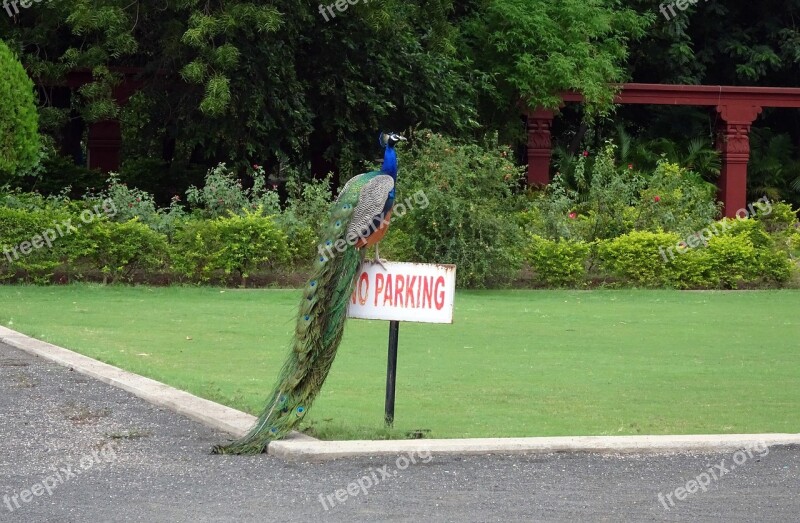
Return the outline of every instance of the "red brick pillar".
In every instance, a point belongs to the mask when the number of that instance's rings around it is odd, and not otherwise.
[[[537,110],[528,113],[527,119],[528,125],[528,170],[527,181],[528,185],[545,185],[550,183],[550,165],[552,154],[551,130],[555,112],[549,110]]]
[[[99,169],[103,172],[118,171],[120,166],[120,152],[122,140],[120,122],[115,120],[108,120],[91,124],[89,128],[87,148],[88,152],[88,167],[91,169]]]
[[[734,217],[738,210],[747,208],[747,168],[750,152],[749,134],[752,123],[762,110],[761,106],[739,105],[733,103],[718,106],[717,110],[722,120],[719,126],[717,147],[722,154],[722,166],[718,184],[719,190],[719,198],[724,204],[723,215],[727,217]]]

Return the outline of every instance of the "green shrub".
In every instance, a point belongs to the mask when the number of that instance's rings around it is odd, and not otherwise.
[[[573,286],[582,283],[586,276],[586,266],[590,248],[589,244],[579,241],[575,242],[566,240],[548,240],[536,235],[530,235],[528,244],[523,253],[525,261],[529,263],[536,273],[537,278],[548,286]]]
[[[66,210],[52,207],[32,210],[6,207],[0,207],[0,279],[9,279],[19,275],[30,281],[41,283],[47,282],[57,268],[63,265],[71,265],[84,250],[72,230],[63,224],[70,219],[74,225],[78,222],[77,218]]]
[[[457,278],[460,287],[483,287],[506,284],[517,276],[521,263],[522,233],[514,218],[522,203],[513,191],[523,172],[508,159],[508,150],[491,143],[486,146],[457,144],[447,138],[429,131],[422,131],[413,137],[411,149],[399,148],[400,168],[396,206],[388,236],[402,230],[408,240],[404,250],[413,250],[413,258],[407,261],[434,263],[452,263],[458,265]]]
[[[176,232],[173,250],[174,269],[181,274],[190,278],[206,282],[218,271],[227,276],[237,272],[244,287],[252,273],[268,264],[274,267],[288,262],[291,257],[287,236],[276,224],[272,217],[263,215],[259,208],[254,212],[245,212],[244,216],[232,215],[211,220],[192,220],[187,222]]]
[[[786,229],[781,230],[780,225],[781,219],[778,215],[775,221],[770,223],[777,231],[774,236],[767,233],[766,228],[767,223],[758,219],[724,219],[717,223],[726,225],[721,236],[726,237],[743,238],[749,241],[754,250],[755,260],[749,271],[738,273],[739,269],[735,266],[730,269],[734,271],[728,278],[722,278],[721,285],[727,285],[731,283],[731,278],[735,279],[742,275],[742,281],[753,282],[760,280],[771,283],[781,283],[789,280],[791,276],[792,264],[789,254],[786,248],[775,239],[784,236]],[[731,254],[726,251],[726,256]]]
[[[113,221],[120,223],[126,223],[132,220],[136,220],[148,226],[153,230],[166,235],[171,238],[178,224],[185,216],[185,212],[179,198],[173,198],[168,208],[159,208],[153,196],[147,192],[139,189],[130,187],[125,183],[120,181],[119,175],[111,172],[107,180],[107,185],[105,189],[94,194],[88,194],[83,198],[87,206],[106,205],[113,209],[113,213],[108,216]]]
[[[674,267],[676,256],[670,256],[666,249],[677,244],[679,240],[678,234],[671,233],[640,231],[634,231],[610,240],[603,241],[598,244],[598,256],[602,267],[612,275],[629,284],[651,287],[673,286],[675,275]]]
[[[564,238],[588,241],[614,238],[635,230],[678,232],[684,234],[698,230],[715,219],[720,209],[715,200],[715,187],[701,179],[697,174],[662,160],[653,172],[648,174],[615,164],[616,147],[609,143],[596,158],[578,157],[569,175],[558,174],[544,192],[534,195],[527,213],[520,216],[526,231],[551,239]]]
[[[34,86],[23,67],[6,44],[0,39],[0,109],[0,169],[0,181],[15,175],[22,170],[32,168],[38,160],[40,149],[40,140],[38,132],[38,116],[34,96]]]
[[[756,209],[755,219],[762,223],[766,231],[771,234],[783,232],[795,225],[798,221],[798,216],[790,204],[783,202],[770,202],[768,206],[759,206],[755,203]]]
[[[745,235],[719,235],[711,238],[708,243],[707,251],[712,261],[712,270],[716,285],[723,288],[736,288],[743,283],[755,280],[758,276],[759,267],[757,253],[752,241]]]
[[[639,230],[661,230],[686,234],[701,230],[718,216],[720,208],[716,201],[716,193],[717,189],[714,185],[704,181],[699,175],[676,164],[662,160],[657,163],[655,171],[647,177],[636,204],[636,216],[632,226]]]
[[[103,275],[103,284],[108,283],[110,277],[112,284],[122,280],[129,281],[134,271],[154,271],[162,268],[167,258],[168,249],[165,236],[152,230],[151,228],[135,219],[121,223],[101,219],[82,229],[80,233],[88,243],[89,247],[84,259],[90,263],[92,268],[99,270]]]
[[[263,168],[255,165],[253,170],[254,186],[250,189],[244,189],[242,182],[234,172],[228,170],[224,163],[220,163],[208,172],[203,189],[192,186],[186,191],[187,199],[191,209],[204,217],[210,218],[227,217],[229,213],[242,214],[244,209],[255,210],[260,208],[263,214],[276,214],[280,212],[280,204],[277,191],[267,189],[265,174]]]

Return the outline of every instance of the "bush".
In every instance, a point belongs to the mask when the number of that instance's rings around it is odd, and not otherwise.
[[[211,218],[226,217],[231,213],[242,214],[244,209],[255,210],[260,208],[263,214],[278,214],[280,210],[280,204],[278,195],[276,191],[267,189],[265,175],[263,168],[259,166],[254,166],[254,185],[252,189],[244,189],[242,182],[233,172],[228,170],[224,163],[220,163],[208,172],[203,189],[192,186],[186,192],[188,202],[192,210],[204,217]]]
[[[707,250],[712,262],[712,268],[716,285],[725,288],[736,288],[744,282],[755,280],[758,276],[758,262],[756,250],[751,240],[746,235],[721,235],[713,237],[709,240]]]
[[[84,259],[103,274],[103,284],[108,283],[109,277],[112,284],[122,280],[129,281],[134,271],[153,271],[162,268],[167,258],[168,249],[165,235],[156,232],[136,219],[121,223],[113,222],[106,219],[100,219],[80,231],[90,246]]]
[[[678,244],[679,238],[675,233],[657,233],[646,231],[635,231],[613,239],[598,243],[598,255],[602,267],[611,274],[627,283],[650,287],[673,286],[675,274],[674,267],[675,259],[666,253],[666,248]]]
[[[40,140],[38,132],[38,116],[34,96],[34,86],[23,67],[5,43],[0,40],[0,100],[0,171],[0,181],[17,174],[21,170],[32,168],[38,160],[40,151]]]
[[[120,181],[119,176],[115,173],[110,173],[107,182],[107,187],[96,194],[88,194],[84,197],[84,201],[91,206],[109,201],[115,212],[109,218],[118,223],[126,223],[134,219],[155,231],[166,235],[171,238],[178,224],[186,214],[178,197],[174,198],[168,208],[159,208],[151,194],[136,188],[132,188]]]
[[[765,206],[756,205],[755,219],[762,223],[766,231],[772,234],[784,232],[794,226],[798,221],[798,216],[790,204],[783,202],[772,202]]]
[[[267,264],[276,267],[289,261],[291,255],[286,234],[278,228],[272,217],[262,215],[261,210],[257,208],[256,212],[245,212],[244,216],[232,214],[227,217],[220,217],[213,220],[190,220],[176,233],[173,251],[174,268],[178,272],[188,277],[202,281],[207,281],[218,271],[227,276],[237,272],[244,287],[250,275]]]
[[[586,242],[561,240],[548,240],[536,235],[531,235],[527,246],[524,252],[525,261],[529,263],[536,273],[537,278],[548,286],[571,286],[579,284],[585,280],[587,259],[591,247]]]
[[[755,261],[748,271],[741,271],[737,266],[733,266],[728,269],[734,271],[725,278],[724,274],[720,284],[729,285],[740,276],[742,281],[754,282],[760,280],[772,283],[781,283],[789,280],[791,276],[792,263],[787,250],[777,243],[774,237],[767,233],[764,221],[756,219],[723,219],[719,223],[728,225],[722,236],[745,239],[753,246]],[[776,217],[776,221],[772,222],[773,227],[780,229],[777,225],[780,221],[780,217]],[[725,255],[730,256],[730,252],[726,251]],[[782,233],[776,233],[779,237]],[[741,253],[744,257],[744,249]]]
[[[48,208],[31,210],[15,208],[0,207],[0,263],[0,278],[9,279],[19,275],[30,281],[41,283],[46,283],[59,266],[72,264],[84,250],[72,233],[61,225],[67,220],[77,221],[66,209]]]
[[[665,231],[686,234],[698,230],[715,219],[719,211],[715,198],[716,189],[693,172],[662,160],[658,164],[653,173],[647,174],[636,171],[631,167],[615,165],[615,146],[608,144],[595,159],[579,157],[569,175],[558,174],[544,192],[534,195],[528,211],[519,218],[528,223],[524,227],[529,231],[549,239],[566,238],[590,241],[615,238],[634,230]]]
[[[407,240],[404,251],[413,250],[411,261],[433,263],[452,263],[458,265],[457,278],[460,286],[481,287],[506,284],[516,277],[522,261],[519,247],[523,237],[514,217],[522,203],[513,191],[523,172],[508,159],[508,150],[493,143],[484,146],[456,144],[448,138],[423,130],[414,136],[410,150],[400,149],[400,168],[396,205],[389,236],[401,231]]]

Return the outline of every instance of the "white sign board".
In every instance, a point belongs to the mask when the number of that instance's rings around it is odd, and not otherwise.
[[[456,265],[425,264],[384,262],[385,270],[381,265],[365,261],[362,265],[356,280],[356,286],[349,303],[348,316],[352,318],[403,321],[430,323],[452,323],[455,292]]]

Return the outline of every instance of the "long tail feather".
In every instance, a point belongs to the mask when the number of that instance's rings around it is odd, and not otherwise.
[[[346,317],[347,303],[352,293],[356,275],[362,259],[360,251],[348,243],[342,252],[337,252],[346,231],[349,220],[353,212],[353,205],[337,203],[332,206],[330,221],[323,235],[320,251],[314,265],[314,272],[304,290],[299,309],[292,348],[282,368],[276,385],[267,400],[267,405],[250,432],[241,439],[228,445],[214,447],[213,452],[219,454],[256,454],[264,452],[269,442],[282,438],[298,425],[308,411],[326,379],[342,337]]]

